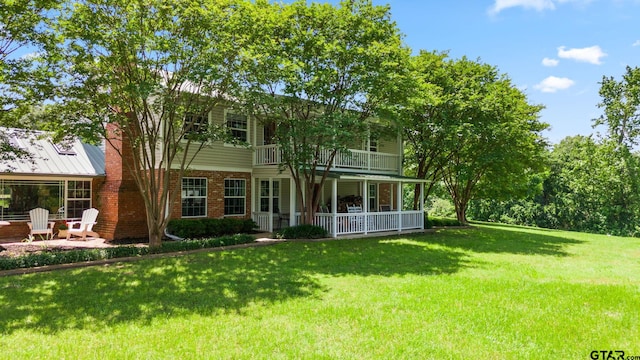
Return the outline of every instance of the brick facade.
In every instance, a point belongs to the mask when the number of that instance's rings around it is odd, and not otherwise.
[[[133,238],[142,238],[148,236],[144,203],[133,177],[124,162],[132,163],[132,157],[129,144],[125,141],[112,139],[111,143],[107,142],[105,146],[105,162],[106,176],[103,182],[93,191],[97,193],[97,202],[95,206],[100,212],[94,230],[107,240]],[[112,135],[114,128],[112,124],[110,130]],[[122,158],[117,150],[122,151]]]
[[[111,144],[107,143],[105,150],[105,157],[107,177],[93,189],[97,194],[96,208],[100,209],[100,214],[94,230],[107,240],[148,237],[148,229],[146,221],[144,202],[131,173],[127,166],[122,166],[126,162],[131,162],[131,152],[126,141],[112,141]],[[251,172],[189,171],[184,177],[192,177],[207,178],[207,218],[220,218],[224,216],[224,179],[244,179],[246,188],[245,215],[238,218],[251,218]],[[171,218],[181,218],[181,198],[178,196],[171,206]],[[180,192],[181,186],[176,175],[171,178],[171,188]],[[121,149],[123,155],[121,157],[116,149]]]
[[[183,177],[207,178],[207,218],[220,218],[224,217],[224,179],[244,179],[246,192],[245,195],[245,214],[231,217],[247,219],[251,218],[251,173],[246,172],[210,171],[188,171]],[[179,196],[171,208],[171,218],[181,218],[182,208],[181,198]],[[175,184],[178,180],[177,176],[173,176],[171,186],[180,192],[181,184]]]
[[[381,183],[379,186],[379,205],[391,205],[391,208],[394,209],[396,208],[396,204],[392,204],[391,202],[393,185],[389,183]]]

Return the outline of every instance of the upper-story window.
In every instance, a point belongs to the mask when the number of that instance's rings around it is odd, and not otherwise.
[[[186,114],[184,122],[184,132],[190,134],[200,134],[206,132],[208,127],[208,116],[204,115]]]
[[[369,151],[372,152],[377,152],[378,150],[378,144],[377,140],[371,139],[369,142]]]
[[[246,115],[231,113],[233,112],[227,112],[225,116],[225,122],[226,126],[229,130],[232,136],[239,141],[244,142],[248,142],[248,120]]]

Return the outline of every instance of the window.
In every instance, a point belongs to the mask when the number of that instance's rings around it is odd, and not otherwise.
[[[246,115],[236,114],[228,112],[226,115],[226,125],[230,132],[233,137],[239,141],[244,142],[248,142],[248,123]]]
[[[378,150],[378,144],[377,140],[375,140],[371,139],[369,142],[369,151],[372,152],[377,152]]]
[[[378,189],[377,184],[369,184],[368,200],[369,204],[369,211],[376,211],[377,207],[377,197]]]
[[[78,181],[74,180],[62,181],[6,180],[0,180],[0,220],[6,221],[29,220],[29,211],[38,207],[49,210],[51,219],[78,218],[82,217],[82,212],[92,206],[91,200],[92,194],[91,181]]]
[[[84,210],[91,208],[91,182],[87,181],[68,181],[67,188],[67,202],[66,215],[62,214],[60,215],[70,218],[81,218]]]
[[[260,180],[260,212],[269,212],[269,180]],[[272,184],[273,193],[272,197],[273,211],[275,213],[279,212],[279,181],[274,181],[270,184]]]
[[[208,128],[208,116],[204,115],[186,114],[184,122],[184,129],[185,133],[192,134],[201,134],[206,132]]]
[[[182,189],[181,193],[182,203],[182,217],[207,217],[207,178],[182,178]]]
[[[246,180],[242,179],[224,179],[224,215],[245,215]]]

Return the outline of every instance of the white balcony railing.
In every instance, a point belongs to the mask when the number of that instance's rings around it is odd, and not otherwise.
[[[338,169],[346,169],[389,172],[397,173],[399,171],[400,157],[399,155],[384,153],[359,150],[351,150],[348,152],[338,152],[334,159],[333,168]],[[254,154],[254,166],[277,165],[281,163],[282,159],[281,151],[277,145],[266,145],[264,146],[256,146]],[[323,150],[320,155],[320,164],[323,165],[327,163],[330,155],[330,150]]]

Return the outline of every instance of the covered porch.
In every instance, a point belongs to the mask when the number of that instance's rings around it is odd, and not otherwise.
[[[356,234],[424,229],[424,203],[420,199],[415,210],[413,201],[415,185],[423,187],[424,181],[407,177],[383,175],[370,175],[332,172],[319,191],[320,195],[320,202],[313,220],[314,225],[322,227],[333,237]],[[296,197],[295,182],[288,176],[275,176],[267,177],[257,176],[252,179],[252,197],[253,219],[258,225],[260,230],[271,232],[280,228],[300,224],[302,220]]]

